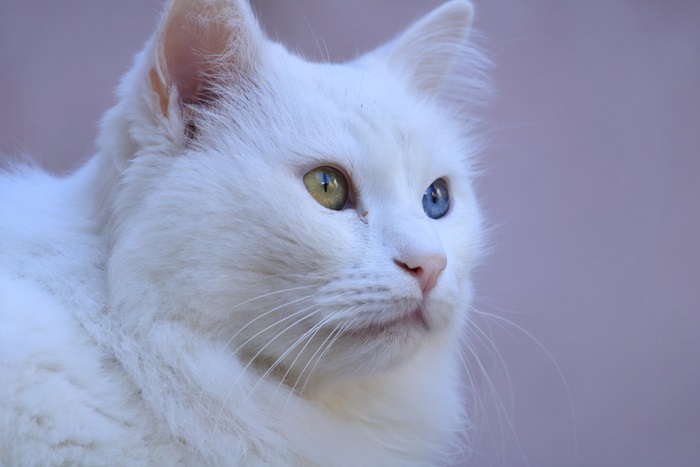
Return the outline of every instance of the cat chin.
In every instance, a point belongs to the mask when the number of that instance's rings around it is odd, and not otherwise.
[[[420,350],[432,347],[437,343],[444,344],[451,329],[443,320],[431,320],[421,307],[411,312],[386,322],[375,323],[347,331],[337,340],[333,360],[330,359],[318,368],[318,379],[327,379],[337,381],[348,377],[361,378],[371,377],[400,367],[411,361]]]
[[[386,322],[375,323],[359,329],[348,331],[348,334],[352,337],[360,340],[377,339],[387,339],[409,337],[414,334],[426,333],[430,331],[430,327],[427,321],[425,313],[422,308],[417,308],[413,311]]]

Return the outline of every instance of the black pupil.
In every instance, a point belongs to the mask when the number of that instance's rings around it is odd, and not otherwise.
[[[329,184],[330,184],[328,175],[325,171],[322,175],[322,185],[325,193],[326,191],[327,193]]]

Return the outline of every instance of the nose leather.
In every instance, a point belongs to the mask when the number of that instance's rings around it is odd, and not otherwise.
[[[440,274],[446,267],[446,259],[444,255],[440,254],[425,254],[423,255],[407,255],[398,259],[394,259],[395,264],[408,272],[418,280],[422,291],[424,295],[431,291],[437,283],[438,278]]]

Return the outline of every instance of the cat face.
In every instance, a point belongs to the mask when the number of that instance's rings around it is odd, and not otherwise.
[[[113,305],[123,323],[139,334],[160,320],[179,323],[201,337],[218,343],[243,363],[300,386],[325,379],[370,374],[402,364],[424,345],[450,345],[464,323],[471,293],[469,277],[479,246],[480,218],[472,190],[468,158],[473,150],[458,123],[424,87],[434,82],[417,72],[425,82],[419,86],[390,65],[399,52],[381,51],[349,65],[309,64],[262,38],[247,9],[241,9],[248,26],[230,33],[245,37],[250,51],[234,59],[236,72],[219,74],[210,83],[191,83],[186,75],[170,87],[153,85],[153,69],[148,73],[152,88],[139,108],[156,114],[131,125],[154,125],[129,159],[115,203],[114,244],[110,265]],[[155,59],[143,63],[158,66],[158,47],[167,47],[172,10],[155,43]],[[448,11],[416,34],[427,36],[452,16]],[[139,128],[131,129],[132,138],[139,141]],[[154,141],[153,133],[163,135],[164,141]],[[230,47],[230,38],[220,47]]]

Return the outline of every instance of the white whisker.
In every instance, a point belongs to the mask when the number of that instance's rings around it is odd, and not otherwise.
[[[490,323],[495,324],[506,333],[511,334],[509,329],[512,329],[523,335],[537,347],[547,358],[553,366],[563,386],[569,405],[571,415],[574,450],[574,455],[578,458],[578,440],[576,416],[572,393],[561,368],[554,357],[539,339],[520,325],[499,315],[481,310],[474,307],[472,311],[478,316],[484,319],[486,326]],[[489,354],[498,361],[498,366],[503,369],[510,396],[510,406],[514,406],[513,397],[514,391],[512,381],[505,360],[490,336],[472,321],[470,328],[474,332],[473,337],[483,344]],[[499,396],[492,378],[487,375],[479,360],[475,358],[480,367],[480,372],[486,377],[488,386],[497,407],[499,421],[502,415],[506,418],[509,432],[513,438],[517,448],[520,452],[524,462],[528,463],[522,446],[519,440],[511,418],[507,414],[508,410]]]
[[[325,347],[318,357],[316,359],[317,350],[309,360],[309,362],[313,361],[315,357],[316,361],[307,374],[305,381],[299,393],[299,394],[303,394],[310,379],[315,369],[321,360],[330,349],[339,337],[342,336],[346,329],[351,328],[353,324],[358,320],[354,319],[336,326],[329,334],[329,335],[319,347],[319,349]],[[306,365],[300,374],[300,378],[306,370]],[[326,343],[332,335],[330,342]]]
[[[320,330],[333,319],[342,313],[337,312],[325,318],[302,336],[295,342],[294,347],[302,340],[306,340],[306,342],[293,361],[288,367],[284,375],[281,377],[277,387],[271,399],[271,401],[275,398],[277,393],[281,386],[286,380],[298,360],[306,348]],[[317,349],[301,371],[296,375],[293,386],[290,389],[287,402],[294,392],[299,379],[303,374],[310,361],[311,361],[318,351]],[[329,334],[323,342],[327,341],[331,334]]]

